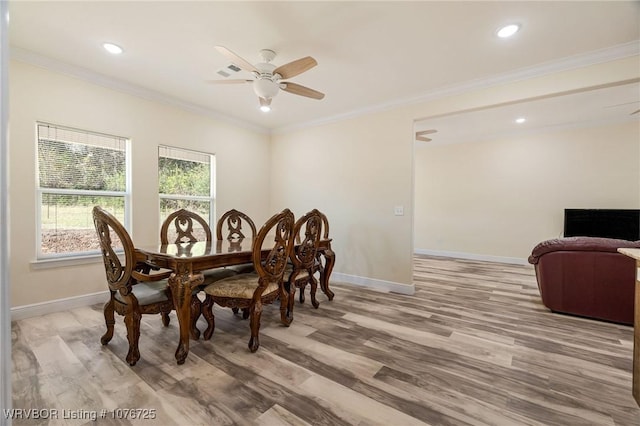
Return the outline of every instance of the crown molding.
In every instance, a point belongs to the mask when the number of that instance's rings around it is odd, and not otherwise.
[[[487,78],[473,80],[423,93],[415,96],[400,98],[386,103],[382,103],[340,114],[306,122],[278,128],[272,130],[272,134],[285,133],[353,118],[360,116],[394,109],[405,106],[427,102],[472,91],[484,89],[499,85],[543,76],[555,73],[589,66],[640,55],[640,39],[630,42],[581,54],[574,55],[555,61],[547,62]]]
[[[631,42],[568,57],[555,61],[548,62],[483,79],[477,79],[423,93],[415,96],[405,97],[355,110],[314,120],[277,128],[271,130],[221,113],[210,109],[175,98],[80,67],[72,65],[17,47],[10,47],[10,58],[81,79],[105,87],[139,97],[173,106],[191,112],[202,115],[262,134],[272,134],[285,133],[354,118],[369,114],[386,111],[414,104],[427,102],[472,91],[574,69],[640,55],[640,39]]]
[[[80,67],[59,61],[49,57],[24,49],[12,46],[9,50],[10,59],[34,65],[52,71],[67,75],[104,87],[145,99],[175,107],[183,110],[212,118],[242,128],[263,134],[270,134],[269,129],[221,113],[217,111],[162,94],[156,91],[148,89]]]
[[[602,119],[585,121],[573,122],[562,124],[556,124],[541,126],[524,130],[516,130],[500,132],[496,132],[489,134],[484,134],[476,138],[471,141],[468,137],[463,137],[451,139],[444,141],[431,141],[427,143],[419,141],[414,142],[416,146],[422,147],[439,146],[467,143],[471,142],[476,143],[503,139],[524,138],[551,132],[558,132],[601,127],[605,126],[621,124],[638,121],[632,116],[624,117],[611,117]]]

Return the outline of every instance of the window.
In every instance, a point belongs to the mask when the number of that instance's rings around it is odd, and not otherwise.
[[[39,210],[38,259],[94,253],[100,251],[93,224],[92,210],[95,205],[99,205],[108,210],[126,226],[128,221],[129,193],[128,140],[124,138],[95,133],[48,124],[38,123],[37,127],[38,177],[38,204]]]
[[[215,157],[209,154],[170,147],[160,146],[158,163],[159,177],[160,216],[162,224],[168,215],[177,210],[183,208],[198,214],[208,221],[211,228],[215,221],[214,213],[215,209]],[[198,236],[199,232],[196,228],[193,233]],[[201,234],[202,240],[205,234]]]

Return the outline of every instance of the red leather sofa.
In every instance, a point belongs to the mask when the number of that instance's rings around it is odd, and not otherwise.
[[[590,237],[572,237],[547,240],[540,243],[533,250],[528,260],[534,267],[543,304],[552,311],[619,323],[632,325],[634,318],[634,293],[636,274],[636,265],[634,260],[617,252],[617,248],[624,247],[640,248],[640,241],[633,242],[624,240]]]

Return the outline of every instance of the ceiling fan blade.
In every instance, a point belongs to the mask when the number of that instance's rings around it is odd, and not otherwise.
[[[416,136],[423,136],[429,134],[435,133],[438,131],[435,129],[428,129],[430,130],[425,130],[416,132]]]
[[[322,93],[304,86],[295,83],[287,82],[282,82],[280,87],[284,91],[298,95],[320,100],[324,98],[325,95]]]
[[[253,81],[254,80],[240,79],[230,79],[226,80],[210,80],[206,81],[209,83],[216,84],[235,84],[252,83]]]
[[[430,129],[430,130],[419,131],[415,133],[416,140],[427,142],[433,140],[425,135],[435,133],[438,131],[434,129]]]
[[[255,66],[241,57],[225,47],[221,46],[215,46],[216,50],[217,50],[222,54],[226,56],[229,60],[242,69],[246,71],[253,72],[259,72]]]
[[[280,66],[274,69],[273,74],[279,74],[283,79],[287,79],[298,75],[316,66],[318,62],[313,58],[309,56],[302,58]]]
[[[637,114],[640,113],[640,109],[639,109],[635,111],[630,114],[631,115]]]

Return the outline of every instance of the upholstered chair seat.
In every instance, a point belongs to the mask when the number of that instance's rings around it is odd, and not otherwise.
[[[147,305],[169,301],[169,296],[167,292],[168,284],[167,280],[160,280],[162,281],[148,282],[140,282],[133,286],[131,292],[136,298],[140,305]],[[114,296],[114,298],[125,305],[127,302],[123,296],[117,291]]]
[[[309,278],[309,274],[308,270],[304,269],[306,270],[300,270],[296,276],[297,281],[298,280],[304,280]],[[288,264],[286,268],[285,267],[285,272],[284,277],[289,277],[293,271],[295,269],[294,268],[292,264]]]
[[[210,295],[215,297],[251,299],[258,286],[259,277],[257,273],[249,273],[245,274],[240,274],[218,281],[214,284],[206,287],[205,292]],[[263,292],[263,296],[267,296],[270,294],[279,291],[279,284],[271,281]]]

